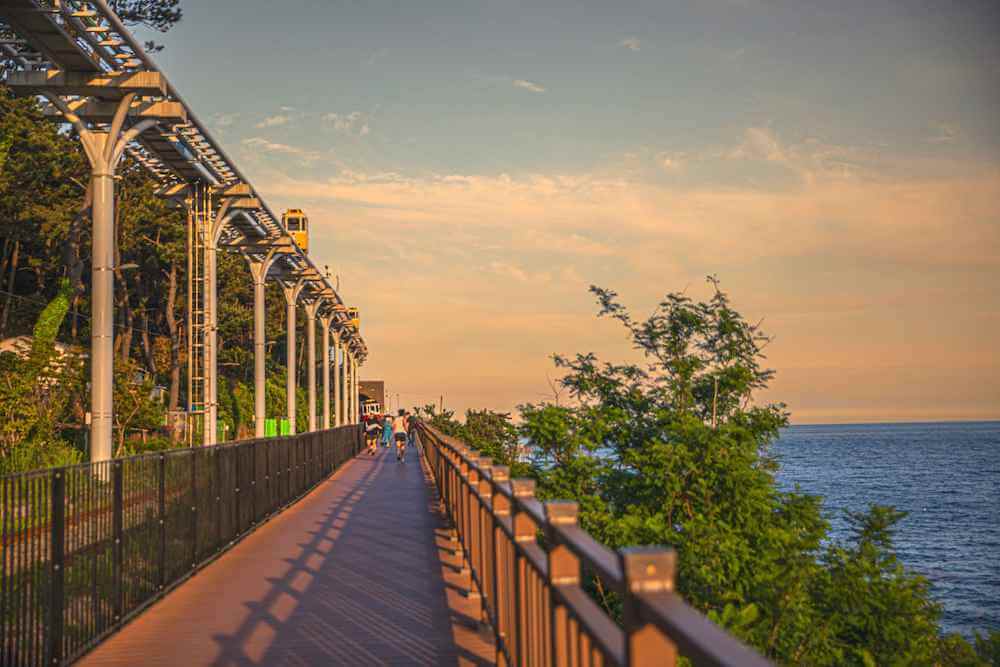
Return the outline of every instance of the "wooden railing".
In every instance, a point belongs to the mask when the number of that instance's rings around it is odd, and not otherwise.
[[[416,425],[416,437],[434,478],[474,584],[481,596],[484,621],[492,627],[496,643],[498,665],[575,667],[579,665],[664,666],[675,665],[679,653],[698,665],[755,667],[771,664],[690,606],[675,591],[676,552],[664,547],[636,547],[615,552],[605,547],[577,525],[578,504],[564,501],[541,502],[534,497],[534,480],[509,478],[509,469],[479,455],[459,441],[421,423]],[[595,576],[621,599],[621,626],[584,590],[584,572]]]

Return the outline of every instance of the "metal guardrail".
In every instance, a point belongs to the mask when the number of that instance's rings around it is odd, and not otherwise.
[[[35,471],[0,478],[0,665],[56,665],[71,662],[271,517],[288,507],[362,449],[362,432],[357,425],[337,429],[210,447],[172,450],[89,464]]]
[[[485,620],[493,627],[499,664],[537,666],[615,665],[622,666],[674,666],[680,653],[696,665],[761,667],[772,664],[688,605],[675,590],[676,553],[671,549],[647,547],[610,551],[577,525],[577,503],[560,501],[542,503],[534,497],[534,480],[509,479],[509,469],[483,457],[459,441],[420,423],[415,428],[446,510],[451,519],[473,581],[481,596]],[[590,572],[621,597],[623,625],[619,626],[584,590],[582,571]]]

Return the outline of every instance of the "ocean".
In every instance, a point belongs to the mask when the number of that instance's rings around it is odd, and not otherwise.
[[[970,636],[974,630],[1000,629],[1000,422],[957,422],[794,426],[785,429],[772,451],[780,458],[779,484],[786,490],[798,485],[802,491],[824,496],[824,513],[831,522],[833,540],[848,537],[848,527],[843,518],[843,510],[862,511],[872,503],[892,505],[909,513],[897,526],[895,541],[898,556],[905,566],[929,578],[933,596],[944,605],[943,628]]]

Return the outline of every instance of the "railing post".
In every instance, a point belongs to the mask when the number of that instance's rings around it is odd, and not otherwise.
[[[57,469],[52,473],[50,497],[51,507],[50,564],[51,592],[48,637],[48,652],[51,664],[60,664],[62,660],[64,608],[64,596],[65,520],[65,470]]]
[[[547,560],[548,566],[548,585],[552,589],[568,586],[576,586],[580,584],[580,562],[568,547],[560,543],[557,529],[561,526],[576,526],[578,519],[578,506],[576,502],[562,501],[554,501],[545,503],[546,524],[544,529],[548,546]],[[557,595],[553,595],[550,607],[550,653],[557,667],[565,667],[576,664],[583,657],[575,655],[578,647],[572,636],[569,617],[566,607],[558,602]]]
[[[463,495],[465,499],[466,519],[464,527],[467,533],[465,541],[466,545],[466,567],[470,573],[470,586],[469,590],[470,598],[475,599],[480,593],[473,591],[475,580],[480,575],[478,570],[480,545],[479,534],[479,520],[480,516],[479,503],[475,493],[479,485],[479,471],[467,462],[463,462],[463,469],[466,480],[466,484]],[[472,461],[477,459],[474,453],[470,452]]]
[[[677,653],[676,646],[657,628],[643,618],[640,598],[646,593],[659,593],[673,591],[676,566],[676,551],[661,547],[634,547],[621,550],[619,554],[625,585],[625,595],[623,599],[623,623],[625,634],[626,666],[634,667],[672,666],[676,664]]]
[[[166,541],[165,510],[166,462],[166,456],[162,453],[159,457],[158,474],[158,493],[159,527],[158,570],[158,586],[159,590],[164,589],[166,582]]]
[[[497,647],[497,665],[502,664],[504,654],[500,644],[506,646],[510,631],[509,611],[511,598],[510,587],[510,563],[511,545],[506,538],[506,534],[499,526],[511,513],[510,500],[499,491],[490,498],[494,517],[493,531],[493,556],[495,564],[493,570],[493,598],[492,602],[494,625],[494,631],[499,639]],[[509,481],[509,466],[494,466],[491,471],[491,482],[498,487]]]
[[[233,533],[230,539],[232,542],[241,533],[240,510],[240,486],[241,482],[240,473],[240,457],[241,451],[234,448],[230,450],[232,454],[233,475],[232,479],[233,489]]]
[[[191,450],[191,536],[192,534],[191,567],[192,571],[196,567],[198,559],[198,523],[197,500],[197,462],[199,449],[196,448]]]
[[[250,482],[250,495],[251,511],[250,526],[256,525],[257,519],[256,501],[257,459],[257,447],[259,442],[255,440],[249,447],[251,463]]]
[[[268,440],[264,450],[265,452],[265,473],[266,497],[267,501],[266,506],[266,514],[270,514],[273,508],[273,490],[271,480],[272,475],[271,472],[272,468],[271,463],[271,451],[273,443],[272,441]]]
[[[521,545],[532,543],[536,540],[537,527],[529,515],[517,507],[518,500],[526,500],[534,497],[535,481],[531,479],[514,479],[510,482],[514,501],[512,525],[515,543],[514,592],[513,635],[511,648],[512,656],[511,664],[520,665],[530,653],[531,647],[527,646],[527,608],[528,594],[527,559],[520,553]]]
[[[121,460],[112,460],[112,476],[113,494],[112,517],[114,542],[113,549],[113,576],[114,584],[113,599],[114,619],[116,623],[122,620],[124,612],[124,585],[123,557],[124,517],[123,486],[123,465]]]
[[[481,609],[484,621],[489,621],[488,605],[492,596],[491,590],[493,579],[492,571],[494,566],[492,540],[492,529],[494,524],[492,514],[492,486],[489,476],[492,466],[492,459],[488,457],[480,457],[477,463],[480,471],[480,476],[477,489],[480,499],[477,505],[477,517],[478,529],[476,534],[478,544],[475,565],[477,569],[477,582],[484,601]]]
[[[215,472],[214,487],[216,497],[215,502],[216,509],[215,514],[216,541],[215,550],[221,551],[223,544],[222,521],[222,504],[221,500],[222,486],[222,457],[224,450],[220,448],[214,448],[211,450],[213,455]]]

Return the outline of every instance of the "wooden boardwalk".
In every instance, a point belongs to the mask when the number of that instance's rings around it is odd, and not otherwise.
[[[468,597],[468,576],[461,574],[458,558],[449,550],[435,491],[416,452],[410,451],[406,462],[398,465],[388,450],[380,448],[373,459],[364,454],[348,463],[306,497],[256,531],[83,658],[82,665],[153,665],[194,667],[202,665],[493,665],[494,651],[491,634],[478,629],[479,602]]]

